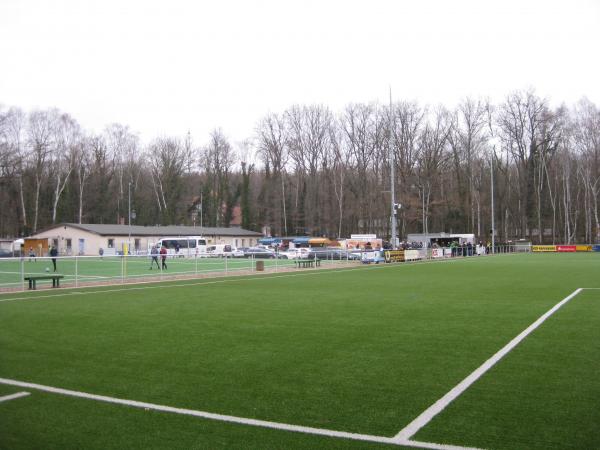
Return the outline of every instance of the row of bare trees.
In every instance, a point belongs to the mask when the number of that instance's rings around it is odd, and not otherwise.
[[[498,239],[530,238],[533,242],[599,242],[600,236],[598,201],[600,186],[600,109],[585,98],[573,106],[552,108],[546,100],[529,91],[512,93],[498,106],[482,100],[466,99],[453,110],[440,106],[433,108],[408,101],[391,104],[351,104],[338,114],[321,105],[296,105],[279,114],[269,114],[257,123],[255,136],[233,145],[219,129],[212,132],[206,145],[195,145],[189,133],[184,137],[160,137],[144,146],[128,127],[113,123],[100,134],[86,133],[74,118],[57,110],[24,112],[17,108],[0,108],[0,235],[9,236],[27,235],[56,222],[118,223],[127,221],[130,204],[137,214],[135,224],[191,224],[200,210],[204,226],[228,226],[239,216],[243,227],[258,230],[268,227],[273,235],[304,235],[347,236],[351,233],[374,233],[387,238],[391,230],[390,161],[395,163],[394,189],[401,205],[397,217],[401,238],[412,232],[473,232],[482,240],[490,239],[492,170],[494,175],[495,219]]]

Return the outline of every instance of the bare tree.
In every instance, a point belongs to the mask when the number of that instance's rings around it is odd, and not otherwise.
[[[270,219],[275,222],[279,223],[278,230],[281,234],[287,234],[287,218],[285,188],[285,170],[289,156],[287,151],[286,140],[287,138],[284,118],[276,114],[270,114],[260,121],[256,129],[258,151],[264,165],[273,171],[273,179],[269,189],[273,189],[270,202],[274,206],[271,210]]]
[[[178,215],[182,191],[182,176],[186,162],[184,149],[180,142],[174,138],[160,138],[152,142],[148,149],[148,157],[154,190],[156,195],[159,210],[162,214],[163,219],[168,223],[174,223],[180,216]]]
[[[3,117],[2,131],[3,143],[3,162],[2,167],[6,170],[10,167],[16,179],[18,186],[18,194],[22,225],[26,230],[28,226],[25,198],[24,179],[25,175],[27,151],[26,146],[26,116],[20,108],[10,108]]]
[[[28,139],[28,143],[29,149],[28,156],[34,175],[35,182],[34,199],[34,206],[33,233],[37,231],[39,215],[39,207],[40,191],[45,178],[48,174],[46,165],[51,155],[54,144],[55,130],[59,115],[57,110],[50,110],[46,111],[35,111],[29,114]]]
[[[80,128],[77,122],[67,114],[61,114],[55,124],[54,130],[53,147],[50,157],[51,175],[54,180],[52,215],[52,223],[56,223],[58,203],[76,163],[82,145],[81,141]]]
[[[91,172],[93,169],[93,149],[103,144],[99,142],[102,138],[98,136],[87,136],[82,139],[80,144],[77,148],[77,155],[75,163],[75,167],[78,185],[78,197],[79,201],[78,210],[78,223],[83,223],[84,197],[85,188]]]

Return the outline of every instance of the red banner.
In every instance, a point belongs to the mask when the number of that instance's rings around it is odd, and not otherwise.
[[[556,247],[558,252],[576,252],[577,248],[577,246],[575,245],[559,245],[557,246]]]

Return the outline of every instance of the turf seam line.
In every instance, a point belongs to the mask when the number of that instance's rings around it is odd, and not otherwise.
[[[18,392],[14,394],[4,396],[0,397],[0,403],[3,402],[12,400],[16,399],[30,395],[30,393],[28,392],[22,391],[24,392]]]
[[[347,272],[351,271],[384,269],[410,267],[426,264],[441,263],[450,263],[462,261],[480,260],[477,258],[473,259],[469,258],[454,258],[450,259],[431,260],[408,262],[401,265],[373,265],[354,267],[344,267],[337,269],[316,269],[310,270],[300,273],[288,273],[281,275],[277,275],[273,273],[256,274],[250,277],[241,278],[245,275],[237,275],[228,276],[224,279],[209,281],[202,281],[190,283],[184,283],[168,284],[172,282],[168,280],[160,280],[144,281],[136,283],[128,283],[126,284],[134,287],[128,287],[90,291],[70,291],[65,293],[33,296],[6,298],[1,298],[2,295],[10,295],[10,293],[0,293],[0,302],[4,302],[22,300],[30,300],[81,295],[87,295],[104,293],[109,292],[122,292],[132,290],[158,289],[180,287],[185,287],[218,284],[222,284],[230,282],[251,281],[301,276],[306,276]],[[68,287],[63,289],[67,290],[74,289],[81,289],[81,287]],[[138,285],[146,285],[148,284],[159,284],[155,286],[135,286]]]
[[[396,442],[403,442],[407,441],[444,409],[498,362],[559,309],[582,291],[582,288],[578,288],[551,308],[528,327],[497,352],[446,394],[423,412],[410,423],[401,430],[394,438]]]
[[[400,442],[393,438],[387,437],[339,431],[267,421],[213,413],[190,409],[174,407],[93,394],[48,386],[4,378],[0,378],[0,384],[29,388],[50,393],[128,406],[142,409],[197,417],[224,422],[295,432],[331,437],[408,446],[412,447],[445,450],[479,450],[471,448],[405,440]],[[30,393],[18,393],[8,397],[28,395]]]

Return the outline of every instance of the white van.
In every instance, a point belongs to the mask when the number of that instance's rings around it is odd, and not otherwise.
[[[208,256],[217,257],[242,257],[244,256],[243,252],[239,251],[234,247],[228,244],[214,244],[216,245],[211,245],[207,247],[207,252]]]
[[[168,257],[192,257],[197,256],[199,257],[206,256],[206,239],[201,236],[190,236],[188,237],[174,237],[162,238],[157,242],[157,246],[162,247],[162,246],[166,247]]]

